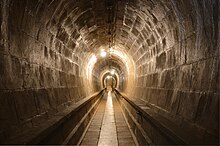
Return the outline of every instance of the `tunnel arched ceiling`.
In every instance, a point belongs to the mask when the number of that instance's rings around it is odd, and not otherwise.
[[[70,43],[72,42],[72,48],[82,43],[84,47],[83,52],[93,52],[102,46],[109,47],[109,40],[116,46],[120,45],[124,47],[124,50],[131,54],[137,61],[141,56],[146,48],[150,49],[155,42],[156,41],[162,41],[166,32],[171,31],[178,20],[176,20],[175,12],[171,10],[173,9],[174,2],[170,1],[157,1],[153,2],[149,0],[145,1],[138,0],[126,1],[107,0],[105,1],[97,0],[85,1],[87,0],[80,1],[76,1],[67,0],[58,2],[53,0],[49,5],[50,7],[54,6],[54,12],[49,22],[47,23],[48,29],[56,28],[54,32],[60,40]],[[70,40],[76,40],[76,44],[75,44]],[[166,40],[163,40],[164,45],[166,45]]]
[[[125,62],[131,60],[134,64],[133,76],[140,79],[136,83],[137,86],[144,82],[142,77],[146,75],[157,73],[165,69],[169,69],[176,65],[181,65],[201,60],[209,57],[214,54],[219,54],[219,48],[213,51],[209,48],[217,48],[218,44],[218,23],[213,19],[218,16],[218,9],[215,9],[219,2],[215,0],[204,1],[194,0],[179,1],[171,0],[160,0],[156,1],[148,0],[92,0],[65,0],[61,1],[57,0],[35,1],[22,0],[20,1],[14,1],[9,5],[12,5],[11,10],[16,10],[10,12],[10,16],[16,16],[16,18],[10,20],[10,25],[13,30],[16,28],[21,30],[25,28],[27,34],[35,33],[37,38],[41,42],[45,42],[46,46],[45,49],[52,48],[66,57],[68,64],[75,63],[76,69],[72,71],[83,78],[83,66],[86,66],[84,62],[89,62],[90,56],[99,54],[100,49],[105,49],[107,52],[111,48],[128,55],[128,59],[121,59]],[[66,66],[61,67],[66,71],[68,70]],[[21,23],[20,20],[29,20]],[[198,51],[202,48],[205,51]],[[40,63],[44,64],[43,59]],[[63,47],[61,50],[59,46]],[[13,22],[18,19],[19,21]],[[32,27],[30,24],[34,24]],[[56,39],[60,41],[54,41]],[[98,56],[96,59],[99,60]]]
[[[119,74],[124,73],[126,73],[127,75],[126,71],[127,73],[127,70],[125,66],[122,61],[121,61],[116,58],[112,58],[108,59],[109,58],[102,58],[104,59],[100,59],[97,63],[95,69],[94,67],[94,71],[95,73],[102,72],[105,70],[107,70],[112,71],[110,70],[115,69]]]
[[[146,65],[149,71],[154,69],[163,67],[163,63],[158,62],[156,68],[151,66],[151,58],[163,58],[162,52],[170,50],[174,47],[176,48],[181,47],[181,43],[177,42],[182,42],[188,37],[195,32],[189,29],[193,27],[200,27],[196,21],[197,25],[190,23],[190,17],[195,17],[187,12],[200,11],[199,8],[200,3],[196,1],[191,2],[175,1],[171,0],[167,1],[159,0],[161,1],[141,0],[128,0],[124,1],[118,0],[108,0],[104,1],[98,0],[84,0],[80,1],[68,0],[64,1],[51,1],[48,5],[50,9],[52,9],[51,17],[47,23],[47,28],[51,30],[55,35],[75,52],[81,58],[88,58],[93,53],[98,52],[100,48],[109,49],[109,47],[120,48],[134,60],[139,75],[144,74],[146,71],[141,66]],[[196,30],[199,38],[199,28]],[[180,56],[180,58],[185,56]]]
[[[132,57],[137,66],[145,64],[148,59],[159,54],[163,51],[175,47],[181,46],[181,43],[177,44],[176,42],[181,42],[194,33],[196,33],[198,38],[197,45],[201,42],[200,36],[202,27],[208,28],[208,26],[214,23],[215,24],[212,16],[205,17],[210,20],[205,25],[201,18],[204,13],[201,7],[205,7],[205,5],[214,4],[216,1],[204,1],[200,2],[195,0],[191,1],[157,0],[159,1],[145,0],[82,0],[66,0],[60,1],[56,0],[38,1],[29,2],[31,1],[22,0],[13,4],[21,6],[26,5],[23,11],[27,11],[31,15],[35,15],[39,18],[38,23],[42,23],[42,27],[44,24],[48,30],[68,47],[79,56],[80,59],[93,53],[98,51],[100,47],[107,48],[111,45],[112,47],[121,48]],[[216,34],[211,33],[207,33],[208,39],[213,40]],[[195,18],[195,22],[192,22],[192,18]],[[216,45],[217,41],[210,45]],[[211,10],[211,7],[205,10]],[[22,17],[22,13],[21,15],[17,17]]]
[[[125,86],[119,90],[129,95],[132,99],[136,98],[141,100],[154,109],[161,112],[168,118],[176,118],[179,123],[184,124],[182,121],[186,122],[191,129],[196,128],[203,132],[205,138],[208,131],[212,135],[218,135],[219,117],[219,85],[220,79],[219,75],[220,57],[219,16],[220,12],[219,5],[219,0],[0,0],[0,91],[0,102],[3,107],[0,113],[0,126],[4,129],[9,125],[29,125],[28,121],[44,115],[49,111],[58,111],[71,103],[75,103],[89,95],[101,90],[101,77],[109,68],[109,64],[115,69],[119,76],[119,86]],[[100,50],[105,50],[107,54],[106,58],[102,58]]]
[[[218,0],[182,0],[178,1],[172,0],[158,0],[156,1],[148,0],[65,0],[61,1],[57,0],[33,0],[35,1],[23,0],[18,1],[12,0],[9,2],[4,1],[9,8],[9,15],[4,15],[5,17],[10,16],[8,23],[11,33],[19,32],[15,34],[19,37],[21,32],[23,35],[18,42],[12,34],[10,37],[4,34],[3,36],[16,43],[10,45],[10,52],[16,56],[21,54],[23,58],[32,63],[43,65],[74,74],[83,78],[83,67],[87,63],[93,54],[97,55],[102,48],[107,51],[112,48],[127,55],[127,59],[121,59],[126,63],[129,59],[134,65],[133,75],[143,81],[142,76],[157,73],[161,75],[161,71],[186,64],[189,64],[205,58],[209,58],[215,54],[219,54],[218,21],[214,20],[218,17]],[[31,42],[41,45],[32,48],[43,47],[44,51],[26,51],[31,48]],[[22,41],[23,37],[27,36],[37,40],[35,42],[32,40],[27,43]],[[29,48],[21,53],[14,49],[18,48]],[[75,68],[70,71],[69,66]],[[60,58],[66,58],[60,62]],[[3,25],[7,31],[6,25]],[[30,56],[25,54],[31,53]]]

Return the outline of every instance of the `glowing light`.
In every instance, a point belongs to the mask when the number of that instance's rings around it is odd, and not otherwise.
[[[107,79],[113,78],[111,76],[107,76]]]
[[[97,60],[96,56],[94,55],[93,54],[90,61],[93,63],[95,63]]]
[[[102,50],[100,54],[102,58],[103,57],[106,57],[107,53],[105,50]]]
[[[110,54],[111,53],[113,53],[113,51],[114,51],[112,47],[109,49]]]
[[[115,70],[112,70],[111,73],[111,75],[114,75],[115,74]]]

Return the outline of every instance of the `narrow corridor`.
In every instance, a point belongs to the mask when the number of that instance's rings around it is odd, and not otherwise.
[[[105,93],[89,126],[80,144],[81,145],[96,145],[103,146],[101,145],[112,146],[120,146],[127,145],[131,146],[136,144],[135,143],[130,130],[126,122],[119,104],[114,94],[110,91],[107,93]]]
[[[0,144],[41,145],[89,145],[93,146],[100,145],[122,146],[139,145],[220,145],[219,127],[220,119],[219,115],[220,91],[220,0],[0,0]],[[110,89],[114,91],[105,92]]]

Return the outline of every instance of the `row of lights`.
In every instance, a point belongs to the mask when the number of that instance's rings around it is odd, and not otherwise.
[[[100,56],[103,57],[103,58],[107,56],[107,54],[106,50],[102,49],[100,53]],[[112,54],[113,52],[113,48],[110,48],[109,50],[109,54]]]
[[[111,70],[110,74],[112,75],[108,75],[107,78],[108,79],[113,78],[113,75],[115,75],[115,70]]]
[[[108,79],[114,78],[111,76],[107,76],[107,80]]]
[[[100,53],[100,56],[103,58],[107,56],[107,54],[106,50],[102,49]],[[111,75],[115,75],[115,70],[112,69],[110,72]],[[111,49],[110,47],[109,53],[111,54],[113,51],[112,47]],[[113,78],[113,76],[108,75],[107,78],[108,79]]]

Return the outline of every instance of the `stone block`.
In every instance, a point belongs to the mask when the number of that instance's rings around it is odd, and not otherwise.
[[[151,89],[151,96],[149,102],[152,104],[158,105],[159,94],[158,94],[160,91],[160,89]]]
[[[75,64],[75,73],[77,74],[74,74],[78,76],[79,74],[79,65]]]
[[[193,66],[191,65],[184,65],[186,66],[182,66],[179,71],[179,76],[177,76],[178,78],[178,83],[176,84],[179,84],[175,87],[178,88],[178,87],[182,90],[190,90],[192,86],[192,70]]]
[[[60,28],[58,32],[56,37],[61,41],[64,43],[67,43],[69,38],[69,36],[67,32],[64,30],[66,29]]]
[[[33,93],[30,89],[29,91],[19,91],[13,92],[12,97],[14,98],[16,106],[16,110],[19,118],[19,120],[24,121],[30,119],[28,118],[33,118],[36,114],[37,116],[37,110],[36,103],[34,98]]]
[[[11,28],[9,34],[10,47],[10,51],[11,55],[15,56],[19,58],[21,58],[23,53],[24,45],[23,46],[24,42],[22,41],[23,35],[23,33],[21,33],[17,30],[12,31]]]
[[[78,88],[79,87],[75,87],[75,92],[74,96],[75,102],[81,101],[80,100],[80,94]]]
[[[152,34],[148,40],[147,38],[147,42],[149,46],[151,46],[155,44],[156,42],[155,36]]]
[[[154,88],[158,87],[159,81],[159,74],[157,73],[153,73],[155,74],[150,75],[150,81],[151,85],[149,86],[154,87],[156,87]]]
[[[6,56],[2,54],[0,54],[0,59],[1,57],[0,62],[0,89],[5,89],[6,87],[5,83],[6,77],[5,77],[7,73],[6,66],[8,65],[5,65],[9,63],[7,63],[8,61],[7,60],[7,56]]]
[[[208,130],[216,135],[218,135],[219,127],[219,100],[220,94],[209,93],[206,93],[202,94],[200,99],[198,105],[196,116],[196,123],[202,126]]]
[[[64,56],[70,59],[72,55],[72,53],[71,55],[72,50],[69,50],[69,49],[65,47],[64,50]]]
[[[164,28],[164,24],[163,23],[165,22],[161,22],[157,24],[159,25],[156,26],[156,30],[159,36],[164,37],[165,33],[166,34],[165,30],[166,31]]]
[[[162,53],[156,57],[156,68],[159,69],[164,69],[165,68],[166,58],[166,53],[164,52]]]
[[[51,35],[49,31],[47,30],[45,25],[43,24],[46,23],[45,20],[42,20],[46,17],[46,13],[45,15],[44,13],[45,16],[43,17],[38,17],[41,18],[41,27],[39,28],[37,36],[37,40],[46,46],[50,48],[53,48],[49,45],[52,45],[50,44],[51,42]]]
[[[173,49],[169,50],[167,53],[166,66],[167,68],[171,68],[175,66],[176,65],[176,61],[175,50]]]
[[[193,21],[191,16],[192,15],[188,14],[185,19],[184,23],[186,31],[186,37],[189,37],[195,33],[195,29],[193,25]]]
[[[169,49],[173,47],[177,42],[176,41],[178,40],[175,40],[175,31],[173,30],[171,30],[167,33],[166,38],[166,43],[167,49]]]
[[[196,58],[192,56],[192,53],[196,53],[194,51],[196,50],[190,46],[192,50],[188,52],[187,51],[189,50],[186,50],[190,48],[187,47],[187,42],[188,44],[187,40],[186,40],[182,38],[183,39],[178,45],[178,49],[180,49],[179,53],[180,51],[180,63],[181,65],[188,64],[189,64],[195,61],[196,60],[192,60],[192,58]],[[188,57],[190,57],[186,55],[188,55],[189,52],[192,57],[189,58],[191,59],[190,61]]]
[[[153,8],[152,13],[154,14],[154,18],[155,16],[157,20],[160,21],[165,17],[166,13],[166,11],[158,5]]]
[[[55,66],[54,67],[59,70],[62,70],[61,62],[61,58],[62,58],[60,54],[56,53],[55,58],[57,59],[54,60],[55,64]]]
[[[144,96],[143,99],[147,102],[149,102],[151,95],[151,91],[150,93],[151,89],[147,88],[144,89],[145,92],[143,96]]]
[[[170,108],[172,104],[171,101],[172,101],[172,97],[174,92],[173,90],[167,90],[167,94],[165,98],[166,98],[166,101],[164,109],[170,112],[171,109]]]
[[[22,22],[21,25],[21,29],[27,34],[35,39],[37,39],[37,37],[40,27],[40,22],[39,24],[37,20],[36,22],[36,18],[33,15],[32,16],[30,12],[26,11],[24,11],[23,16]]]
[[[136,36],[138,36],[139,32],[135,27],[133,27],[131,33]]]
[[[124,19],[124,24],[131,27],[133,23],[131,19],[127,18]]]
[[[32,45],[34,45],[30,48],[28,48],[33,50],[33,54],[30,54],[30,60],[29,58],[30,62],[37,64],[41,64],[43,65],[45,64],[44,51],[44,46],[42,45],[43,44],[37,41],[34,41]]]
[[[186,46],[186,58],[188,63],[190,63],[196,61],[197,57],[198,59],[196,44],[196,36],[194,35],[189,38],[185,40]]]
[[[44,113],[48,111],[50,107],[49,97],[48,92],[46,89],[41,89],[33,91],[33,95],[35,99],[37,110],[39,115]]]
[[[0,129],[4,129],[11,125],[15,125],[18,124],[18,119],[15,105],[14,98],[12,95],[13,95],[11,91],[1,91],[0,94],[0,118],[1,116],[0,121]]]
[[[50,68],[46,68],[46,76],[47,84],[48,84],[47,88],[56,87],[57,87],[54,82],[53,77],[53,75],[54,71]]]
[[[10,10],[9,17],[10,17],[9,21],[10,27],[10,31],[13,31],[21,29],[21,25],[23,20],[23,16],[25,11],[25,4],[24,0],[20,0],[22,1],[10,1]]]
[[[174,89],[174,85],[175,79],[174,72],[171,68],[171,70],[166,70],[161,72],[160,79],[160,83],[159,87],[167,89]]]
[[[71,88],[69,89],[70,95],[70,97],[71,101],[75,102],[76,95],[75,92],[76,94],[75,88]]]
[[[0,19],[0,27],[1,25],[0,30],[0,52],[7,53],[9,48],[9,42],[8,44],[9,35],[8,31],[9,31],[8,25],[9,21],[8,23],[9,18],[8,14],[9,8],[9,1],[2,1],[2,4],[0,6],[1,10]]]
[[[67,85],[66,80],[66,73],[62,72],[59,72],[60,76],[61,81],[60,79],[60,85],[62,86],[66,86]]]
[[[67,44],[67,46],[70,50],[74,51],[76,46],[76,43],[71,39],[70,38]]]
[[[71,35],[71,39],[72,38],[75,40],[77,40],[80,36],[79,32],[77,32],[76,28]]]
[[[50,109],[55,110],[56,110],[57,106],[57,97],[55,95],[54,89],[55,90],[57,89],[53,88],[55,89],[51,88],[48,88],[50,89],[46,89],[48,93],[48,100],[50,108]]]
[[[165,109],[166,107],[167,100],[169,100],[169,97],[167,97],[168,93],[168,90],[166,90],[160,89],[159,91],[158,89],[157,95],[158,93],[158,97],[157,106],[161,108],[161,109]]]
[[[20,41],[16,42],[20,44],[14,44],[19,46],[19,49],[22,53],[22,58],[26,59],[27,61],[31,61],[32,57],[34,54],[34,49],[35,39],[31,37],[25,33],[21,32],[23,33],[20,33]]]
[[[182,92],[180,92],[179,97],[179,104],[177,112],[177,114],[183,117],[188,120],[193,121],[195,120],[198,106],[200,98],[201,98],[201,94],[199,93]]]
[[[169,38],[164,37],[166,38],[163,38],[161,42],[160,42],[162,47],[162,51],[163,49],[165,51],[167,48],[167,39]]]
[[[8,73],[12,76],[10,76],[11,82],[15,88],[22,88],[23,84],[23,80],[22,69],[21,60],[18,58],[13,57],[11,58],[11,62],[10,66],[7,67],[10,67],[10,73]]]
[[[33,81],[30,76],[31,72],[31,66],[28,62],[24,61],[22,61],[22,73],[24,77],[24,87],[27,88],[31,87]]]
[[[5,89],[9,89],[18,88],[16,89],[22,88],[23,82],[22,70],[21,63],[20,59],[6,55],[4,55],[0,54],[1,59],[0,62],[0,74],[1,74],[0,78],[1,82],[0,84],[0,88]]]
[[[171,107],[170,105],[169,110],[171,114],[172,115],[176,116],[178,111],[180,99],[181,92],[176,90],[175,89],[172,95],[171,102]]]
[[[202,61],[197,64],[197,63],[193,65],[193,69],[192,71],[193,75],[192,78],[193,76],[192,85],[193,85],[192,88],[193,89],[197,91],[208,91],[210,87],[210,82],[212,74],[211,74],[213,66],[213,61],[212,59],[210,60]]]
[[[57,88],[55,89],[54,90],[54,96],[57,101],[57,105],[61,105],[67,102],[69,98],[69,93],[67,89],[65,88]]]
[[[211,66],[211,73],[210,84],[209,91],[216,93],[220,93],[220,60],[218,58],[214,58],[213,60],[213,64]]]
[[[66,77],[66,84],[68,88],[70,88],[72,84],[71,82],[72,80],[71,75],[67,74]]]

